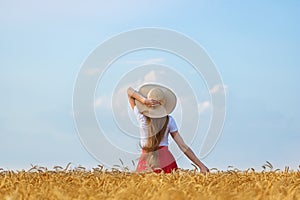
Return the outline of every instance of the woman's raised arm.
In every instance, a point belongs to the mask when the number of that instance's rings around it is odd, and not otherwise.
[[[135,100],[137,100],[142,103],[146,105],[147,106],[154,106],[160,104],[160,102],[156,100],[150,99],[148,99],[142,95],[137,91],[135,90],[131,87],[130,86],[127,90],[127,91],[129,102],[132,108],[133,109],[135,105]]]

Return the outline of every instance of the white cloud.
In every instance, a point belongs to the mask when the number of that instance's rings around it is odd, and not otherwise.
[[[126,92],[128,87],[134,87],[132,88],[137,89],[142,85],[148,82],[154,82],[158,81],[159,76],[163,75],[166,72],[162,71],[158,71],[152,70],[150,71],[139,78],[130,82],[125,83],[121,88],[117,91],[119,95],[124,95],[124,92]]]
[[[104,108],[111,108],[111,104],[109,100],[109,97],[107,96],[99,96],[101,97],[97,97],[94,102],[95,109],[96,108],[101,108],[99,107]]]
[[[198,109],[199,113],[202,113],[207,110],[211,108],[211,104],[210,101],[206,101],[198,103]]]
[[[223,85],[217,84],[219,85],[216,85],[209,90],[209,93],[212,94],[221,93],[225,91],[226,92],[228,88],[228,86],[227,85]]]
[[[144,81],[147,82],[155,82],[157,78],[156,79],[157,76],[155,71],[153,70],[151,71],[144,76]]]
[[[102,70],[100,67],[98,68],[90,68],[84,69],[84,73],[87,75],[99,75]]]
[[[163,58],[150,58],[152,59],[138,60],[129,60],[125,62],[128,64],[143,65],[154,64],[161,63],[165,61],[165,59]]]

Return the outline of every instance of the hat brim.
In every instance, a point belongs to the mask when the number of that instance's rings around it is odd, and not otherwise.
[[[177,101],[176,95],[170,89],[160,85],[154,84],[144,84],[146,85],[142,85],[139,89],[139,93],[145,97],[147,97],[148,92],[152,89],[157,87],[161,89],[164,93],[164,97],[165,97],[163,105],[158,105],[153,107],[149,107],[140,102],[136,100],[135,101],[136,105],[138,109],[142,114],[151,118],[161,118],[166,116],[172,112],[175,109]]]

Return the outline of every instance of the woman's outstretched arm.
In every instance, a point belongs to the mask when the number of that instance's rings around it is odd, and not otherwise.
[[[178,146],[185,155],[195,164],[200,168],[201,172],[209,172],[209,169],[201,162],[190,148],[188,145],[186,145],[184,141],[180,135],[178,131],[171,133],[171,135]]]
[[[135,105],[135,100],[137,100],[142,103],[146,105],[147,106],[154,106],[160,104],[160,102],[156,100],[150,99],[148,99],[142,95],[137,91],[135,90],[131,87],[130,86],[127,90],[128,98],[130,104],[132,108],[133,109]]]

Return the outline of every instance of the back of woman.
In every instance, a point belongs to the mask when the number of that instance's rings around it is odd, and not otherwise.
[[[174,158],[168,149],[169,142],[168,139],[171,132],[177,131],[177,126],[173,117],[168,115],[164,117],[160,118],[151,118],[144,115],[139,112],[136,106],[134,108],[134,112],[136,116],[139,123],[140,131],[140,136],[141,138],[140,145],[142,148],[142,155],[139,161],[137,171],[142,172],[140,171],[153,170],[156,172],[160,172],[162,169],[166,174],[178,168]]]
[[[177,170],[178,168],[176,161],[171,153],[168,149],[169,142],[168,139],[170,134],[178,146],[187,157],[199,167],[202,172],[209,172],[208,168],[197,158],[193,152],[184,142],[180,135],[175,121],[172,116],[168,115],[174,110],[177,101],[176,96],[173,91],[163,86],[155,84],[147,84],[140,87],[138,92],[131,87],[127,90],[129,102],[134,112],[139,123],[141,140],[140,141],[140,145],[142,149],[142,153],[137,168],[137,172],[149,171],[153,171],[158,173],[162,171],[169,173],[173,170]]]

